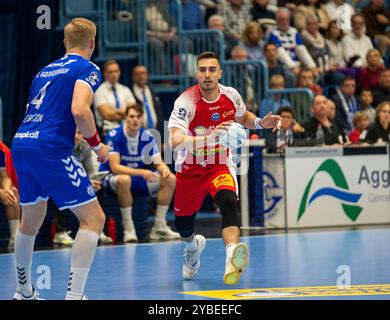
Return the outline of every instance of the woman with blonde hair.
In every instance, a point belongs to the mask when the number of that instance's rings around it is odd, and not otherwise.
[[[384,101],[378,105],[377,110],[377,117],[374,123],[369,127],[365,141],[369,143],[386,142],[390,143],[390,101]]]
[[[257,60],[264,59],[263,50],[264,43],[262,39],[263,35],[260,25],[254,21],[248,23],[243,31],[242,42],[239,44],[247,51],[249,60]]]

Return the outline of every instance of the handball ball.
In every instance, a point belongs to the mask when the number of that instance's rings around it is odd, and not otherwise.
[[[229,128],[225,134],[219,137],[219,143],[224,146],[230,149],[236,149],[241,147],[242,143],[243,140],[247,139],[247,134],[243,126],[238,123],[234,122],[229,126]]]

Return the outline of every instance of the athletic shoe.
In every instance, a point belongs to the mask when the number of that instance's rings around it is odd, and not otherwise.
[[[133,230],[124,230],[123,241],[123,242],[127,243],[128,242],[138,242],[138,239],[136,234],[135,229],[131,229]]]
[[[107,236],[102,232],[99,236],[99,243],[102,244],[109,244],[113,243],[113,242],[112,238]]]
[[[173,231],[165,224],[162,225],[158,227],[154,225],[151,230],[149,237],[150,240],[170,240],[179,239],[181,238],[179,233]]]
[[[206,243],[206,239],[204,236],[200,235],[195,235],[195,239],[197,243],[197,248],[195,249],[196,250],[191,252],[186,249],[184,249],[184,262],[182,271],[183,279],[186,280],[190,280],[194,278],[194,277],[197,273],[200,267],[200,256],[205,247]]]
[[[68,246],[72,246],[74,242],[74,239],[73,239],[68,235],[72,232],[70,231],[66,231],[64,232],[57,232],[55,235],[53,242],[54,244]]]
[[[226,258],[226,262],[224,278],[224,283],[228,285],[232,285],[236,284],[239,280],[241,275],[248,263],[249,252],[246,243],[239,243],[235,245],[235,246],[231,255]]]
[[[24,295],[20,292],[16,291],[16,292],[13,297],[12,300],[43,300],[45,299],[38,298],[39,294],[35,289],[33,285],[32,287],[33,291],[31,295],[30,296],[26,296]]]

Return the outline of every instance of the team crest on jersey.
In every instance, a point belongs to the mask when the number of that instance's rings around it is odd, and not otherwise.
[[[117,133],[117,131],[115,130],[111,130],[110,132],[109,130],[109,135],[110,137],[114,137]]]
[[[187,110],[184,108],[179,108],[178,113],[178,115],[177,115],[179,119],[184,120],[185,120],[187,114]]]
[[[95,86],[99,79],[98,74],[97,72],[93,71],[86,80],[93,86]]]
[[[220,115],[217,111],[216,113],[213,113],[211,117],[212,120],[215,121],[219,121],[220,119]]]
[[[90,196],[94,196],[95,195],[93,187],[90,185],[87,187],[87,192]]]

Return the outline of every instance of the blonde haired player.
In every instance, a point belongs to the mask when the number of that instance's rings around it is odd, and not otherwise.
[[[76,126],[78,127],[98,157],[99,161],[106,162],[108,155],[108,147],[101,143],[90,107],[92,104],[94,93],[102,80],[99,68],[89,61],[95,47],[96,25],[85,18],[75,18],[66,25],[64,30],[66,55],[42,69],[34,78],[31,87],[25,117],[13,140],[12,153],[20,187],[20,201],[22,208],[22,219],[15,241],[15,261],[17,289],[13,299],[20,300],[34,300],[38,297],[31,280],[31,269],[34,241],[46,214],[48,197],[52,198],[60,210],[70,208],[81,223],[72,248],[71,266],[66,299],[82,299],[87,278],[94,256],[99,236],[104,224],[105,218],[84,168],[72,154]]]
[[[219,84],[222,74],[218,55],[212,52],[204,52],[198,56],[196,76],[198,83],[181,94],[175,102],[168,126],[169,130],[169,142],[172,149],[179,152],[179,156],[176,161],[176,190],[174,208],[176,229],[180,234],[185,245],[185,257],[183,267],[183,278],[187,280],[192,279],[198,271],[200,266],[200,256],[205,246],[206,240],[202,235],[195,235],[194,221],[196,213],[201,207],[204,197],[209,193],[221,210],[222,218],[222,235],[226,248],[226,258],[224,282],[230,285],[237,283],[248,262],[248,247],[243,243],[239,243],[240,234],[237,203],[237,193],[238,189],[235,171],[218,142],[219,137],[225,134],[234,120],[247,128],[255,129],[270,128],[276,129],[281,121],[280,116],[269,114],[262,119],[258,118],[252,113],[247,111],[244,103],[239,93],[233,88]]]

